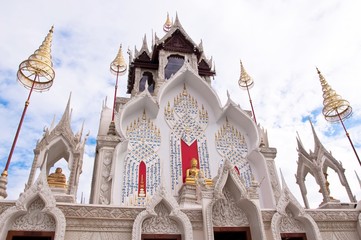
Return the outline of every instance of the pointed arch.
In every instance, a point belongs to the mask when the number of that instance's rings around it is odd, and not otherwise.
[[[143,162],[145,161],[141,161],[139,165],[138,182],[138,196],[141,192],[143,188],[143,193],[146,194],[147,192],[147,179],[146,168],[146,164]]]
[[[16,223],[17,219],[24,219],[34,218],[34,215],[41,219],[45,219],[41,225],[35,223],[31,224],[25,225],[25,230],[22,224],[22,230],[36,231],[51,230],[55,232],[55,240],[63,240],[65,235],[66,221],[65,217],[61,210],[57,208],[55,199],[47,183],[44,171],[42,171],[37,180],[32,186],[23,193],[17,201],[15,206],[9,208],[0,215],[0,222],[2,223],[0,226],[0,239],[6,239],[7,232],[17,225]]]
[[[209,239],[214,239],[213,224],[213,208],[215,204],[219,201],[223,199],[227,199],[224,191],[227,187],[230,193],[233,197],[236,207],[242,210],[247,218],[251,233],[253,239],[265,239],[265,235],[261,213],[260,209],[256,203],[249,198],[247,190],[241,180],[241,179],[233,165],[227,160],[226,160],[223,167],[220,170],[217,181],[215,184],[214,195],[213,199],[206,208],[205,225],[207,229],[205,229],[207,235],[206,238]]]
[[[158,217],[157,206],[163,205],[168,211],[169,215],[165,217],[175,222],[180,229],[182,235],[182,239],[187,240],[193,240],[193,231],[191,223],[188,217],[179,208],[179,206],[174,197],[170,195],[166,192],[165,188],[161,187],[156,193],[153,197],[151,201],[147,206],[145,210],[138,214],[135,220],[133,225],[132,236],[132,240],[141,240],[142,228],[144,221],[153,217]]]

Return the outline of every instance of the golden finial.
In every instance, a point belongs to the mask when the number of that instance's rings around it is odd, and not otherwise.
[[[322,112],[327,121],[334,122],[340,121],[340,118],[344,119],[348,118],[351,114],[352,113],[352,109],[348,101],[341,98],[341,96],[336,93],[327,82],[326,80],[321,73],[317,67],[317,73],[318,73],[322,88],[324,101],[323,102],[324,107]]]
[[[183,96],[187,96],[189,94],[187,92],[185,82],[184,85],[182,94]]]
[[[146,113],[144,108],[142,118],[144,120],[146,120]]]
[[[115,75],[123,75],[125,72],[127,68],[127,64],[125,62],[122,52],[122,45],[120,45],[120,47],[116,57],[111,63],[110,66],[110,71]]]
[[[256,117],[255,114],[251,98],[249,91],[249,89],[253,87],[254,83],[253,79],[251,78],[245,70],[244,66],[243,65],[241,60],[240,62],[240,67],[241,69],[240,78],[238,82],[239,85],[241,89],[246,89],[247,91],[250,103],[253,117],[256,125],[257,125]]]
[[[240,61],[240,66],[241,70],[240,74],[240,78],[238,82],[239,86],[243,89],[250,89],[254,84],[254,83],[253,79],[249,76],[244,67],[242,63],[242,61]]]
[[[28,59],[24,61],[19,65],[19,69],[17,73],[18,80],[22,85],[28,89],[32,89],[36,91],[44,91],[49,90],[53,83],[55,76],[55,72],[53,68],[51,53],[51,47],[53,32],[54,27],[52,26],[44,40],[40,46]],[[35,76],[35,79],[30,78],[31,76]]]
[[[167,17],[166,21],[163,26],[163,30],[166,32],[170,32],[168,31],[170,30],[172,26],[172,22],[169,17],[169,13],[167,13]]]
[[[349,134],[346,129],[345,124],[344,126],[343,120],[349,117],[352,113],[352,109],[348,101],[341,98],[341,96],[336,93],[330,86],[319,70],[320,69],[316,68],[321,83],[323,94],[324,101],[323,102],[324,107],[322,112],[326,120],[331,122],[335,122],[339,121],[342,125],[348,139],[355,154],[360,166],[361,166],[361,161],[354,146]]]

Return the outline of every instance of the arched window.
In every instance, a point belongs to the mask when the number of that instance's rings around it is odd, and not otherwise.
[[[174,74],[183,66],[184,62],[184,57],[179,55],[172,55],[168,57],[168,62],[165,68],[165,79],[168,79]]]
[[[139,165],[138,185],[138,196],[141,197],[145,197],[146,195],[146,166],[144,162],[145,161],[141,161],[141,163]]]
[[[139,92],[143,92],[145,89],[146,82],[148,85],[148,91],[151,93],[155,92],[154,91],[155,84],[152,73],[148,72],[144,72],[142,78],[140,79],[139,86]]]

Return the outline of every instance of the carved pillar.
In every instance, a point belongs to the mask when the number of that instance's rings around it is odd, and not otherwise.
[[[267,165],[267,169],[270,177],[271,183],[272,188],[275,199],[276,204],[277,203],[279,199],[281,194],[281,190],[278,176],[275,165],[275,161],[274,160],[277,154],[277,150],[276,148],[262,147],[260,149],[261,154],[262,153],[266,160]]]
[[[100,136],[98,137],[96,154],[94,167],[93,174],[92,188],[91,192],[90,203],[95,204],[111,204],[112,180],[111,172],[113,161],[114,151],[116,146],[120,141],[118,136],[109,135],[107,136]]]
[[[310,207],[309,208],[309,203],[307,197],[307,192],[305,184],[305,178],[303,177],[299,177],[302,179],[298,179],[296,174],[296,182],[300,187],[302,197],[306,208],[309,209]]]
[[[31,170],[29,176],[28,182],[25,186],[24,192],[25,191],[30,188],[32,184],[34,181],[34,176],[35,178],[34,174],[35,176],[37,162],[36,159],[38,159],[40,151],[36,148],[34,150],[34,158]],[[45,154],[47,154],[46,152]]]
[[[202,211],[203,227],[204,239],[212,239],[213,235],[211,236],[209,235],[209,231],[207,231],[208,226],[206,225],[209,224],[209,221],[207,221],[207,213],[208,215],[207,209],[209,209],[211,203],[213,198],[213,189],[204,189],[203,191],[202,189],[201,196]],[[212,216],[208,216],[208,218],[212,219]]]

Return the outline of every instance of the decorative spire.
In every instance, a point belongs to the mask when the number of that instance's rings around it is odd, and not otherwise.
[[[110,66],[110,70],[112,74],[116,75],[116,80],[114,94],[113,106],[112,113],[112,117],[108,132],[108,135],[116,135],[116,129],[114,121],[115,110],[116,104],[116,99],[118,84],[118,77],[121,75],[125,74],[125,73],[127,69],[127,65],[125,62],[122,52],[122,46],[121,44],[116,57],[111,63]]]
[[[349,117],[352,113],[352,109],[348,101],[341,98],[341,96],[336,93],[330,86],[319,70],[320,69],[316,68],[320,80],[323,93],[323,97],[324,99],[323,103],[324,107],[322,112],[326,120],[332,122],[341,122],[342,125],[348,139],[352,147],[358,161],[361,167],[361,162],[355,148],[343,122],[343,120]]]
[[[55,73],[51,59],[51,47],[53,31],[54,27],[52,26],[44,40],[38,49],[26,60],[21,63],[18,70],[17,75],[18,80],[25,88],[30,89],[20,120],[8,157],[4,170],[1,175],[0,180],[0,199],[3,199],[7,197],[6,187],[7,183],[8,170],[11,160],[22,125],[27,109],[30,103],[30,98],[33,91],[42,91],[49,90],[53,83],[55,77]]]
[[[44,91],[49,90],[53,83],[55,76],[55,72],[53,68],[51,53],[51,47],[53,32],[54,27],[52,26],[44,40],[40,46],[28,59],[24,61],[19,65],[19,69],[17,73],[18,80],[22,85],[28,89],[32,89],[36,91]],[[34,76],[36,78],[30,78]]]
[[[241,70],[240,74],[240,78],[238,82],[239,85],[241,89],[246,89],[247,91],[250,103],[253,117],[256,124],[257,125],[256,117],[253,106],[251,98],[249,91],[249,89],[253,87],[254,83],[253,79],[250,77],[243,66],[242,61],[240,61],[240,66]]]
[[[239,86],[243,89],[247,89],[247,90],[253,87],[254,83],[253,79],[249,76],[244,67],[242,63],[242,61],[240,61],[240,66],[241,70],[240,74],[240,78],[238,82]]]
[[[122,52],[122,45],[120,45],[120,47],[118,51],[117,55],[113,61],[111,62],[110,67],[110,71],[115,75],[123,75],[127,69],[127,65],[125,62]]]
[[[341,98],[341,96],[336,93],[327,82],[326,80],[321,73],[317,67],[317,73],[318,73],[322,88],[324,101],[323,102],[324,107],[322,112],[327,121],[334,122],[340,121],[339,120],[339,118],[344,119],[348,118],[351,114],[352,113],[352,109],[348,101]]]
[[[169,13],[167,13],[167,17],[166,21],[163,26],[163,30],[166,32],[170,32],[169,31],[171,28],[173,24],[172,23],[172,22],[169,17]]]

